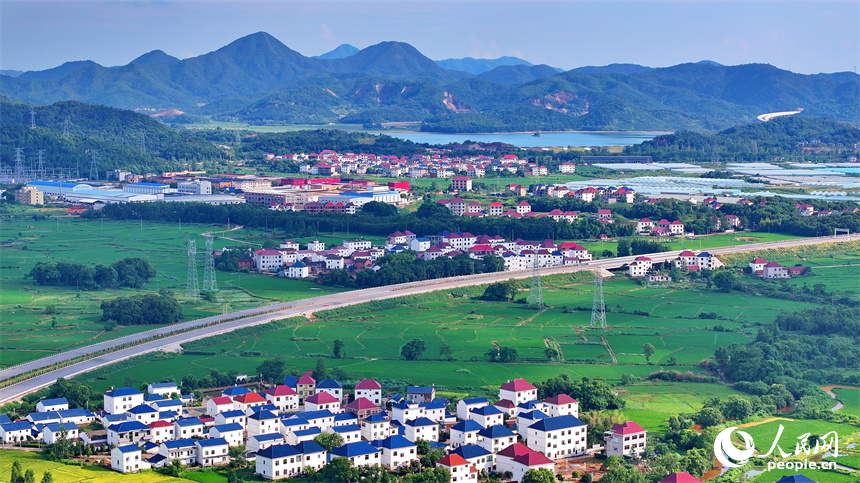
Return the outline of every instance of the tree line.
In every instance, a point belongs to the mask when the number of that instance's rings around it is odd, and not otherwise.
[[[91,266],[70,262],[39,262],[25,275],[25,279],[33,279],[37,285],[47,285],[74,286],[81,290],[101,290],[119,288],[141,288],[147,281],[156,276],[156,271],[145,258],[132,257],[118,260],[110,265],[98,264]]]

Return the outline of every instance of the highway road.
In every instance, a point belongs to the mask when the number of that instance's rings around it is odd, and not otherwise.
[[[215,335],[244,327],[263,324],[280,319],[309,314],[322,310],[432,291],[532,277],[532,269],[463,276],[386,286],[321,296],[297,301],[276,304],[177,324],[94,344],[0,370],[0,381],[45,368],[43,373],[0,389],[0,404],[4,403],[51,384],[60,377],[67,378],[144,353],[160,350],[186,342]],[[860,239],[860,235],[845,235],[837,237],[806,238],[717,248],[706,250],[715,255],[784,247],[810,245]],[[541,275],[615,269],[630,263],[637,256],[630,256],[592,261],[579,265],[540,268]],[[662,262],[675,259],[681,251],[646,254],[655,262]],[[51,367],[83,357],[87,359],[56,368]]]

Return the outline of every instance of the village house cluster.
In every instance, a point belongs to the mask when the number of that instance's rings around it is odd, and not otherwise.
[[[696,272],[703,269],[712,270],[724,265],[717,257],[706,251],[703,251],[697,254],[689,250],[684,250],[679,255],[672,263],[678,268],[687,272]],[[632,278],[643,277],[650,282],[667,282],[672,281],[670,276],[658,271],[651,258],[643,255],[635,258],[627,267],[627,275]]]
[[[146,394],[129,387],[110,390],[104,394],[104,410],[97,415],[82,409],[69,409],[66,399],[42,400],[25,421],[0,423],[0,438],[5,443],[36,440],[52,443],[59,437],[112,447],[110,465],[115,471],[130,473],[170,464],[176,459],[183,464],[203,467],[225,465],[230,461],[230,448],[245,445],[246,459],[256,462],[256,473],[269,481],[299,476],[311,469],[319,470],[334,457],[347,457],[355,466],[378,465],[391,471],[419,459],[417,443],[422,440],[447,453],[435,464],[449,469],[455,482],[477,482],[478,472],[511,472],[518,482],[529,469],[546,468],[554,472],[556,461],[598,452],[605,448],[587,445],[587,425],[579,419],[579,402],[565,393],[539,401],[536,387],[521,378],[501,384],[496,403],[484,397],[467,398],[457,402],[455,412],[449,412],[449,401],[436,395],[435,386],[409,386],[405,394],[387,394],[376,380],[362,379],[350,394],[336,379],[314,380],[310,371],[299,376],[286,376],[283,384],[256,393],[242,386],[229,387],[217,396],[209,398],[199,407],[186,407],[182,400],[169,398],[180,391],[175,383],[150,384]],[[614,425],[604,434],[606,455],[636,457],[644,453],[648,432],[632,421]],[[322,433],[339,433],[344,443],[328,452],[313,440]],[[97,418],[106,429],[88,431],[83,427]],[[450,436],[443,442],[443,430]]]
[[[536,267],[545,267],[567,265],[575,265],[592,260],[592,254],[576,242],[557,243],[551,240],[535,242],[518,239],[509,241],[500,236],[476,235],[467,232],[457,233],[444,231],[435,235],[420,237],[408,230],[391,233],[383,246],[375,246],[367,239],[346,240],[340,245],[326,248],[323,242],[314,240],[305,244],[304,250],[298,242],[286,240],[276,249],[261,249],[254,252],[251,260],[239,259],[240,268],[254,268],[261,271],[274,271],[287,278],[302,278],[332,270],[348,270],[356,272],[366,269],[375,269],[377,260],[387,254],[399,253],[408,250],[416,251],[416,256],[424,260],[433,260],[440,257],[453,257],[464,254],[476,259],[482,259],[489,255],[499,256],[504,261],[506,270],[521,270]]]

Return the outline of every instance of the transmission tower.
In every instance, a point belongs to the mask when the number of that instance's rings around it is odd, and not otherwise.
[[[188,240],[188,268],[186,292],[186,297],[194,299],[199,298],[200,292],[197,268],[196,249],[196,242],[193,240]]]
[[[146,153],[146,134],[145,130],[141,130],[140,150],[142,153]]]
[[[63,123],[63,136],[67,138],[70,134],[70,118],[68,117],[67,116]]]
[[[37,176],[41,179],[45,179],[45,172],[43,159],[43,155],[45,151],[46,150],[38,150]]]
[[[218,290],[217,285],[217,281],[215,269],[213,249],[213,236],[207,236],[206,241],[206,255],[204,269],[203,290],[214,292]]]
[[[543,309],[544,305],[543,301],[541,280],[538,269],[538,255],[536,252],[534,256],[533,272],[529,297],[529,307],[532,308]]]
[[[24,161],[23,148],[19,148],[15,147],[15,160],[14,175],[16,182],[20,182],[24,175],[24,168],[23,163]]]
[[[90,171],[88,179],[92,181],[98,179],[98,168],[99,168],[98,164],[97,155],[98,151],[94,149],[91,153]]]
[[[595,281],[595,288],[593,306],[590,327],[593,328],[598,326],[602,329],[606,329],[606,318],[604,298],[602,279],[602,277],[599,272]]]
[[[35,112],[33,108],[31,106],[30,115],[30,127],[31,129],[35,129],[36,125],[35,118]]]

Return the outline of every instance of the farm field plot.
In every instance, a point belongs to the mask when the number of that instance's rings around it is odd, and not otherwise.
[[[860,455],[854,454],[843,455],[840,451],[840,456],[836,457],[828,457],[823,459],[827,461],[832,461],[844,466],[858,470],[860,470]]]
[[[12,463],[17,459],[20,463],[23,471],[32,469],[38,482],[46,470],[50,471],[56,483],[76,483],[80,482],[93,483],[188,483],[188,480],[166,476],[151,470],[144,471],[136,474],[121,474],[108,468],[90,465],[86,466],[73,466],[45,459],[37,452],[10,450],[0,450],[0,481],[10,481]]]
[[[841,474],[826,470],[812,469],[804,469],[800,470],[792,469],[772,469],[747,480],[752,483],[768,483],[776,481],[785,476],[789,476],[797,474],[801,474],[818,483],[857,483],[857,476]],[[766,468],[761,468],[758,470],[766,470]]]
[[[808,433],[821,436],[831,432],[836,432],[841,440],[860,432],[860,427],[846,424],[841,424],[818,420],[805,420],[783,419],[774,420],[758,424],[754,423],[750,426],[742,425],[741,429],[749,434],[753,439],[759,452],[767,452],[772,445],[777,435],[780,424],[785,428],[779,438],[778,445],[786,452],[793,453],[798,436]]]
[[[837,395],[837,399],[844,404],[844,407],[839,411],[860,417],[860,389],[853,389],[837,387],[832,390]]]
[[[625,410],[640,410],[652,412],[677,414],[682,412],[689,413],[701,410],[706,399],[716,396],[723,397],[734,394],[739,395],[744,394],[728,387],[717,384],[691,383],[643,383],[619,387],[622,397],[627,403]]]
[[[0,347],[4,352],[0,365],[9,366],[77,347],[158,327],[154,326],[119,327],[106,333],[101,317],[100,302],[118,297],[166,289],[178,294],[183,307],[185,321],[221,313],[225,310],[236,310],[342,291],[310,282],[266,277],[244,273],[217,272],[220,291],[217,302],[195,302],[182,300],[187,272],[187,256],[186,237],[197,240],[198,247],[205,246],[201,232],[220,231],[225,227],[194,224],[159,224],[144,222],[87,220],[63,216],[36,221],[31,218],[3,220],[2,240],[6,244],[0,248],[3,267],[0,271],[0,310],[3,314],[3,337]],[[39,286],[24,277],[37,262],[44,261],[58,261],[90,264],[103,263],[108,264],[125,257],[146,257],[158,274],[140,290],[120,289],[105,291],[78,291],[73,287]],[[215,238],[214,245],[216,250],[228,245],[238,245],[235,241]],[[265,236],[262,232],[241,230],[229,233],[258,237]],[[202,275],[203,253],[198,253],[199,271]]]
[[[667,245],[670,250],[680,250],[687,249],[696,251],[719,247],[795,239],[801,237],[773,233],[755,232],[737,233],[706,236],[698,236],[692,239],[682,239],[672,238],[665,241],[659,240]],[[579,243],[592,252],[600,253],[605,250],[617,251],[617,240],[603,241],[589,241]],[[658,241],[658,237],[643,237],[650,241]]]

